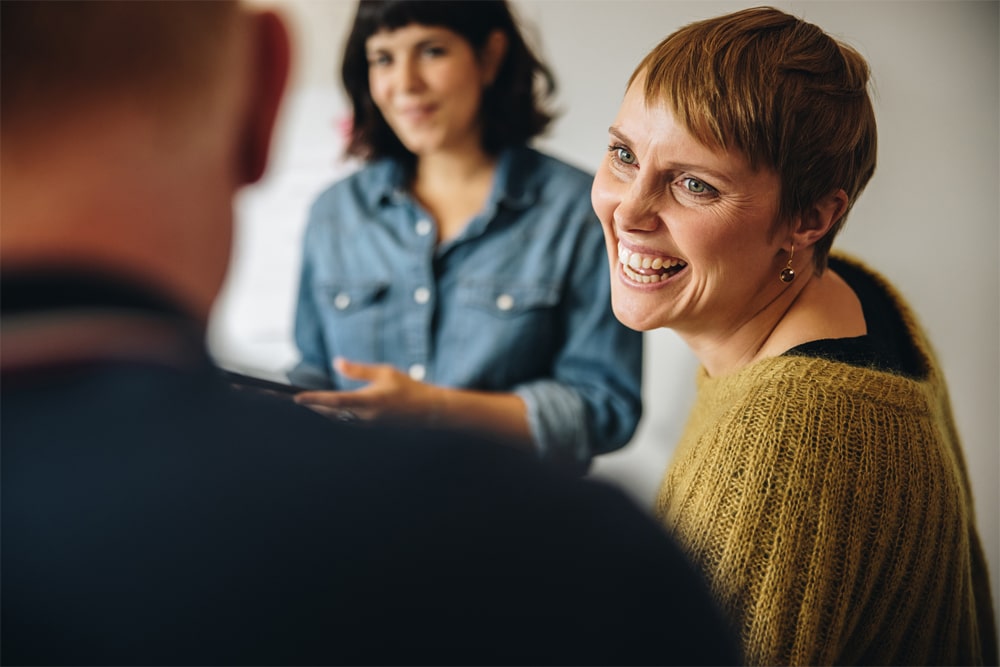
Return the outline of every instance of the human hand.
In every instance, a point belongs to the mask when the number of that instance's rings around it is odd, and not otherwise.
[[[406,374],[387,364],[368,364],[349,361],[339,357],[334,360],[334,369],[344,377],[369,383],[362,388],[348,391],[307,391],[296,394],[293,400],[319,413],[338,420],[349,421],[355,419],[372,422],[381,421],[404,423],[432,424],[440,414],[446,389],[414,380]]]

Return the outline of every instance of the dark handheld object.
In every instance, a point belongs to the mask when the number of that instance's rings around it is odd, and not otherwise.
[[[223,370],[223,377],[233,387],[240,390],[248,390],[290,399],[293,395],[308,389],[298,386],[279,382],[228,370]]]

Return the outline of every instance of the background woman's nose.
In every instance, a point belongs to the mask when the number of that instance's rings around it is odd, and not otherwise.
[[[397,82],[400,88],[408,91],[420,89],[423,84],[422,76],[420,71],[418,58],[405,58],[400,61],[396,74],[397,78]]]

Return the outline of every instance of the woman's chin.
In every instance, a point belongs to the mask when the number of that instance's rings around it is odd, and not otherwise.
[[[612,308],[615,316],[624,326],[637,331],[649,331],[663,326],[649,310],[648,306],[629,298],[612,295]]]

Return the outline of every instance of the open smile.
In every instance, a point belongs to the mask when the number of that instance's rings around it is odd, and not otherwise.
[[[665,281],[682,270],[688,265],[680,259],[656,255],[650,255],[631,251],[618,242],[618,259],[623,271],[628,278],[639,283],[650,284]]]

